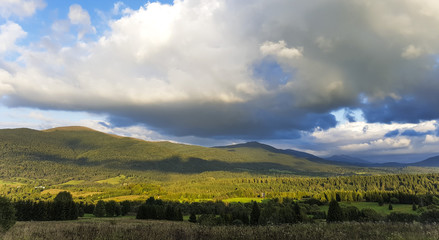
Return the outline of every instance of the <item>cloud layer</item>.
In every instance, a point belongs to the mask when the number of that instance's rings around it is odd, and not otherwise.
[[[262,1],[212,1],[176,0],[172,6],[152,2],[136,10],[116,8],[124,15],[108,22],[108,30],[101,34],[96,33],[88,12],[79,5],[71,5],[66,19],[76,32],[69,28],[66,33],[75,36],[74,41],[63,41],[58,35],[62,21],[53,24],[53,32],[42,37],[40,41],[14,50],[16,40],[25,37],[26,33],[16,23],[8,22],[2,25],[0,37],[7,36],[8,40],[0,45],[0,49],[13,49],[19,56],[16,61],[1,60],[0,65],[0,102],[10,107],[21,106],[108,114],[111,125],[128,126],[143,124],[156,132],[178,136],[255,139],[284,139],[300,137],[302,133],[330,129],[336,126],[336,121],[331,112],[341,108],[360,109],[369,123],[418,123],[439,118],[438,56],[439,52],[439,3],[434,0],[400,0],[378,1],[336,0],[296,1],[284,0]],[[344,145],[345,150],[356,149],[360,151],[374,147],[404,146],[407,142],[401,133],[401,138],[364,145]],[[34,1],[33,11],[42,5],[41,1]],[[18,17],[27,16],[23,11],[12,12]],[[0,13],[10,6],[0,4]],[[2,34],[12,28],[16,34]],[[10,15],[0,14],[4,19]],[[434,141],[434,134],[429,141]]]

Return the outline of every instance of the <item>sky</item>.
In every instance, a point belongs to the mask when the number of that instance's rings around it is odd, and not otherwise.
[[[379,1],[357,0],[269,0],[236,1],[224,0],[114,1],[0,0],[0,128],[20,128],[45,129],[62,126],[81,125],[105,132],[155,141],[164,140],[207,146],[216,146],[251,141],[259,141],[279,148],[300,150],[324,157],[336,154],[344,154],[378,162],[394,161],[415,162],[439,154],[439,0],[389,0]]]

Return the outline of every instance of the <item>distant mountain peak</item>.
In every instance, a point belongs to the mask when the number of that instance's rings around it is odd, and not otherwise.
[[[371,164],[372,163],[365,160],[355,157],[354,157],[347,155],[342,154],[340,155],[334,155],[328,158],[326,158],[327,160],[340,162],[353,163],[367,164]]]
[[[259,148],[264,149],[270,151],[277,151],[279,150],[269,145],[265,144],[255,141],[248,141],[250,142],[235,144],[224,146],[219,146],[215,148],[219,148],[255,148]]]
[[[439,156],[433,156],[435,157],[431,157],[419,162],[416,162],[409,165],[411,165],[415,166],[428,167],[438,167],[439,165]]]

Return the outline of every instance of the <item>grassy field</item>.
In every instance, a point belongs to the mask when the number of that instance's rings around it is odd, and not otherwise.
[[[119,176],[99,181],[96,182],[99,183],[106,183],[115,185],[120,183],[121,181],[126,179],[126,176],[122,175]]]
[[[98,221],[94,220],[55,222],[19,222],[7,232],[2,235],[2,239],[7,240],[72,239],[86,240],[91,239],[134,239],[138,240],[145,239],[153,240],[158,239],[177,239],[181,240],[204,239],[214,240],[219,239],[296,239],[304,240],[309,239],[332,239],[336,240],[347,239],[372,239],[376,240],[385,239],[390,240],[409,239],[439,239],[439,226],[435,224],[424,225],[417,223],[388,223],[384,222],[374,223],[346,223],[328,224],[324,223],[314,224],[302,224],[252,227],[248,226],[220,226],[210,227],[184,222],[153,221],[129,219],[125,218],[117,219],[104,219]]]
[[[265,199],[261,198],[230,198],[228,199],[223,200],[223,202],[230,203],[234,202],[247,203],[254,201],[256,202],[260,202]]]
[[[384,216],[388,215],[392,212],[408,213],[413,214],[420,214],[416,211],[412,211],[412,205],[410,204],[392,204],[393,210],[389,210],[389,204],[384,204],[383,206],[379,206],[379,204],[375,202],[343,202],[339,204],[342,206],[354,206],[358,208],[360,210],[365,208],[369,208],[373,209],[380,214]],[[320,208],[326,212],[328,211],[328,205],[324,205]]]

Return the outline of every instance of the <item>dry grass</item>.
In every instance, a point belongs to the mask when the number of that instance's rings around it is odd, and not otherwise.
[[[54,239],[131,239],[135,240],[148,239],[179,239],[184,240],[207,239],[211,240],[222,239],[282,239],[331,239],[335,240],[348,239],[372,239],[376,240],[385,239],[395,240],[400,239],[439,239],[439,229],[437,224],[424,225],[417,223],[408,224],[404,223],[350,223],[328,224],[324,223],[316,224],[304,224],[273,226],[245,227],[233,226],[220,226],[210,227],[184,222],[150,221],[126,219],[108,219],[104,221],[84,222],[19,222],[2,236],[4,240],[17,239],[23,240]]]

